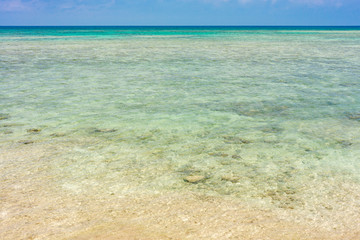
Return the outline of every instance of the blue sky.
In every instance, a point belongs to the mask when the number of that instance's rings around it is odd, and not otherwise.
[[[360,0],[96,0],[0,0],[0,25],[101,25],[355,25],[360,26]]]

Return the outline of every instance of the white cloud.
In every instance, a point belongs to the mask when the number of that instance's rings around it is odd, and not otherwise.
[[[343,5],[343,0],[291,0],[289,1],[296,4],[300,4],[309,5],[318,6],[327,5],[336,6],[338,7]]]
[[[350,0],[200,0],[208,3],[219,4],[228,2],[232,2],[236,1],[242,5],[244,5],[254,3],[270,3],[272,4],[289,3],[297,5],[319,6],[326,6],[324,5],[333,6],[337,6],[337,7],[341,6],[347,1],[352,1]]]
[[[0,12],[20,12],[29,11],[41,8],[48,7],[53,7],[57,8],[61,10],[78,9],[85,9],[89,10],[90,9],[95,10],[101,8],[108,8],[113,6],[116,2],[116,0],[105,0],[91,1],[77,0],[55,1],[33,0],[0,0]]]
[[[22,11],[29,10],[29,6],[28,6],[20,0],[6,0],[4,1],[0,1],[0,11],[10,12],[17,11]]]
[[[53,0],[49,1],[41,0],[0,0],[0,12],[21,12],[33,10],[41,8],[56,8],[60,10],[91,10],[91,11],[99,9],[110,8],[116,4],[116,0]],[[279,6],[282,4],[290,4],[296,6],[309,6],[318,7],[325,6],[340,7],[348,3],[355,2],[360,0],[177,0],[180,1],[184,1],[190,3],[196,1],[200,1],[206,3],[217,5],[221,5],[229,3],[237,3],[244,6],[254,4],[252,3],[277,5]],[[167,0],[150,0],[153,1],[164,2]],[[141,1],[139,0],[131,0],[134,1]],[[151,1],[149,0],[141,0],[144,1]]]
[[[343,2],[348,0],[240,0],[238,1],[257,2],[262,2],[260,1],[267,2],[275,3],[280,2],[284,2],[282,3],[289,2],[294,4],[305,5],[320,6],[324,5],[339,6],[343,5]]]
[[[64,10],[68,9],[83,10],[95,10],[101,8],[108,8],[113,6],[116,2],[115,0],[111,0],[91,1],[87,1],[87,2],[83,0],[68,0],[56,6],[59,8]]]
[[[0,0],[0,12],[19,12],[30,11],[36,9],[41,8],[43,4],[39,1],[41,0],[30,0],[26,1],[22,0]]]

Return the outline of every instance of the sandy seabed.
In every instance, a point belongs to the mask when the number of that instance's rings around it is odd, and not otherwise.
[[[22,143],[16,142],[3,144],[0,149],[1,168],[0,201],[0,239],[146,239],[328,239],[360,239],[360,205],[352,204],[341,211],[332,210],[316,215],[316,218],[302,214],[301,209],[261,209],[231,196],[211,196],[190,191],[162,191],[136,192],[124,194],[118,194],[102,191],[101,187],[70,191],[58,187],[59,176],[55,176],[50,153],[53,149],[53,145],[46,143]],[[358,193],[348,193],[354,197],[359,197]]]

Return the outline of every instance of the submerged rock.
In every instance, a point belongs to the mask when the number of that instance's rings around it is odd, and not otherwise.
[[[0,125],[0,127],[5,127],[3,128],[11,127],[15,127],[22,126],[25,124],[13,123],[10,123],[6,124]]]
[[[228,157],[228,154],[219,152],[214,152],[216,153],[208,153],[208,155],[218,157]]]
[[[97,133],[110,133],[115,132],[118,130],[114,129],[95,129],[94,132]]]
[[[226,176],[222,176],[221,179],[221,180],[225,181],[229,181],[233,183],[235,183],[239,181],[240,179],[241,178],[236,176],[230,175],[224,175]]]
[[[348,114],[347,117],[352,120],[360,120],[360,113],[357,113],[353,114]]]
[[[63,133],[54,133],[49,135],[52,137],[62,137],[66,135]]]
[[[27,129],[27,132],[30,133],[38,133],[42,130],[41,129],[35,128],[30,128],[32,129]]]
[[[151,140],[153,136],[153,134],[151,133],[147,133],[149,134],[146,134],[139,136],[136,137],[137,139],[142,141],[147,140]]]
[[[6,114],[1,114],[0,112],[0,120],[5,120],[10,118],[10,115]]]
[[[234,159],[241,159],[243,158],[239,155],[233,154],[235,155],[230,156]]]
[[[349,141],[345,140],[336,140],[336,143],[342,146],[343,147],[350,147],[353,143]]]
[[[188,175],[190,176],[186,176],[184,179],[185,182],[193,183],[197,183],[202,181],[205,180],[205,176],[201,175]]]
[[[275,126],[271,127],[264,128],[261,130],[265,133],[278,133],[283,131],[283,129]]]
[[[34,141],[28,140],[23,140],[25,141],[20,141],[17,143],[25,144],[25,145],[34,143]]]
[[[241,138],[236,136],[223,136],[224,142],[230,144],[247,144],[251,143],[251,141],[246,139]]]

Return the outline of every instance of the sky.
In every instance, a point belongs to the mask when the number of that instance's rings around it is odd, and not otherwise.
[[[150,25],[162,26],[181,25],[225,25],[248,26],[255,25],[260,26],[269,25],[274,26],[278,25],[327,26],[360,26],[360,0],[96,0],[0,0],[0,26],[60,26],[109,25],[126,26],[139,25],[143,26]]]

